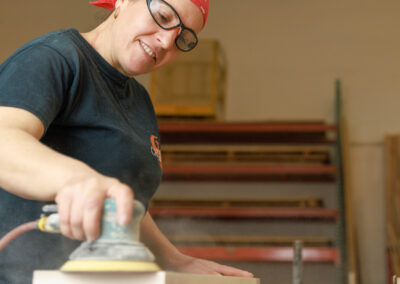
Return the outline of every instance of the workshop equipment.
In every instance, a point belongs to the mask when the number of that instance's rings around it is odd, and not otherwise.
[[[138,201],[134,200],[134,212],[132,220],[130,224],[126,226],[118,224],[116,215],[117,209],[114,199],[106,199],[103,207],[102,226],[102,231],[100,237],[96,240],[92,242],[88,241],[82,243],[70,256],[70,260],[61,267],[61,271],[154,271],[161,270],[155,262],[154,256],[139,240],[139,230],[140,224],[145,212],[144,206]]]
[[[139,241],[140,223],[145,213],[145,209],[142,203],[138,201],[134,200],[134,211],[132,220],[129,225],[123,226],[117,222],[117,209],[114,199],[106,199],[103,206],[102,225],[100,237],[94,241],[85,241],[76,249],[71,254],[68,261],[60,268],[63,271],[79,272],[102,271],[106,272],[123,271],[156,271],[161,269],[155,262],[155,258],[148,248]],[[5,246],[21,233],[34,229],[52,233],[59,233],[59,219],[56,205],[47,205],[42,208],[45,213],[53,213],[43,217],[35,222],[34,226],[29,225],[29,229],[17,229],[27,225],[22,225],[16,228],[17,232],[12,231],[3,238],[0,242]]]

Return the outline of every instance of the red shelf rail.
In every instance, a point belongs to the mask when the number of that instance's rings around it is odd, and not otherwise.
[[[334,181],[337,173],[337,168],[332,165],[247,165],[236,165],[194,164],[182,164],[178,165],[167,164],[163,166],[163,180],[167,181],[180,180],[214,181],[237,180],[253,181],[266,180],[294,180],[323,181]]]
[[[162,143],[191,143],[195,142],[200,144],[205,143],[245,143],[249,144],[254,143],[287,143],[291,144],[302,143],[317,143],[330,144],[334,142],[326,137],[327,132],[337,132],[337,125],[328,124],[321,122],[159,122],[159,131]]]
[[[223,246],[209,247],[179,246],[178,248],[182,253],[196,257],[214,260],[227,260],[250,261],[281,262],[292,262],[294,253],[292,247],[221,247]],[[337,265],[339,262],[339,251],[335,248],[317,248],[307,247],[302,249],[302,258],[304,262],[332,263]]]
[[[324,122],[208,122],[210,123],[204,122],[159,122],[159,129],[160,132],[202,132],[232,132],[236,133],[257,132],[261,133],[268,132],[315,132],[336,131],[337,129],[336,125],[323,123]]]

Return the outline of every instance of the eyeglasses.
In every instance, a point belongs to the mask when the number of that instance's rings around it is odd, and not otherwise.
[[[169,4],[163,0],[146,0],[149,11],[151,15],[154,20],[162,29],[167,30],[173,29],[178,27],[182,28],[175,40],[175,43],[178,49],[184,52],[187,52],[195,48],[198,42],[198,39],[195,32],[191,29],[183,25],[182,21],[174,8]]]

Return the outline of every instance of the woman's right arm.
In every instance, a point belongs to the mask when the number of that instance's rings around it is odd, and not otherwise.
[[[93,240],[98,237],[100,230],[100,218],[104,199],[109,197],[115,198],[117,205],[117,215],[120,223],[125,224],[129,222],[132,215],[133,197],[133,190],[116,179],[102,175],[82,162],[59,153],[39,142],[44,132],[44,125],[34,114],[19,108],[0,106],[0,187],[13,194],[27,199],[47,201],[54,200],[58,204],[59,210],[61,230],[64,235],[71,238],[81,240],[87,239]]]

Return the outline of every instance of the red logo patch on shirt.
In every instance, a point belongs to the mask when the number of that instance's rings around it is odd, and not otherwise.
[[[152,155],[156,157],[158,159],[160,167],[162,168],[162,160],[160,146],[159,142],[159,138],[157,136],[153,135],[152,134],[150,138],[151,144],[151,151]]]

